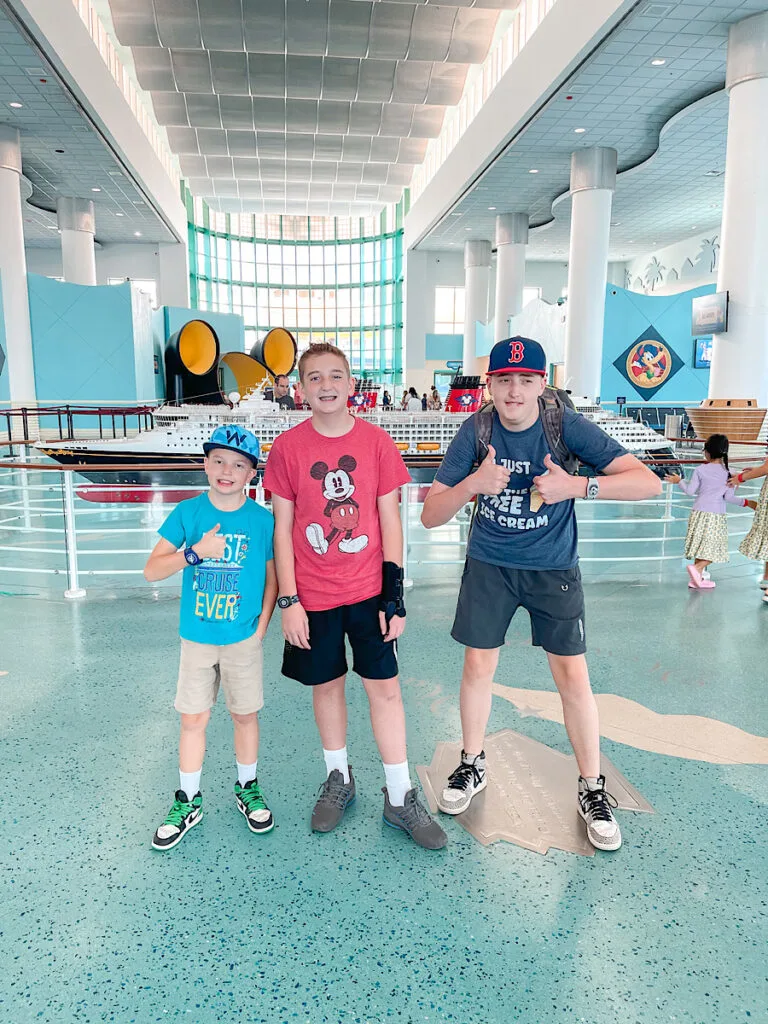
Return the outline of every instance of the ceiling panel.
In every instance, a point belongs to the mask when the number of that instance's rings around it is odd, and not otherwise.
[[[467,239],[494,239],[495,218],[500,212],[528,211],[532,227],[528,256],[541,259],[567,257],[570,225],[569,177],[571,151],[588,146],[609,146],[617,149],[620,172],[613,204],[610,259],[628,259],[720,222],[727,122],[727,97],[723,93],[728,25],[766,7],[762,0],[733,0],[713,6],[704,0],[668,1],[664,5],[642,3],[563,86],[537,116],[481,176],[418,247],[437,251],[462,246]],[[666,60],[663,66],[651,66],[652,59]]]
[[[397,175],[386,175],[390,192],[409,181],[415,164],[424,158],[428,141],[440,133],[446,107],[459,103],[471,65],[485,60],[501,11],[515,9],[520,0],[459,0],[447,3],[420,0],[109,0],[112,23],[120,44],[132,48],[138,83],[150,93],[158,122],[166,128],[173,151],[183,157],[230,156],[305,159],[338,163],[367,161],[400,167]],[[196,188],[211,189],[203,198],[217,197],[215,174],[195,160],[184,161]],[[297,196],[296,182],[286,178],[286,200]],[[361,196],[366,210],[372,201],[373,185]],[[385,173],[378,167],[370,172],[377,180]],[[304,136],[305,143],[289,142],[291,136]],[[267,209],[255,202],[249,210]]]
[[[174,236],[159,217],[133,179],[67,92],[58,83],[56,76],[39,52],[0,9],[0,109],[3,123],[19,129],[21,140],[23,174],[32,186],[32,195],[24,210],[25,244],[34,247],[60,247],[55,210],[59,196],[67,196],[90,199],[94,202],[97,243],[173,241]],[[10,108],[9,103],[20,103],[21,107]],[[168,60],[159,50],[159,61]]]

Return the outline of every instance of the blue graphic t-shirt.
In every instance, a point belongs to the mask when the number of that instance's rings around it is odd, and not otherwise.
[[[198,542],[207,531],[220,524],[219,532],[227,541],[223,560],[206,559],[199,565],[186,567],[183,572],[180,619],[180,636],[186,640],[222,646],[247,639],[255,633],[262,606],[266,575],[266,563],[273,558],[273,515],[249,498],[236,512],[221,511],[212,505],[206,492],[196,497],[180,502],[159,529],[160,535],[178,548],[185,548]]]
[[[505,429],[494,410],[491,442],[496,452],[496,462],[512,469],[507,488],[497,496],[478,495],[477,512],[469,540],[468,555],[486,563],[512,568],[531,569],[565,569],[574,567],[578,563],[576,518],[573,499],[545,506],[533,484],[533,477],[545,473],[544,459],[549,450],[540,419],[526,430],[516,432]],[[596,425],[574,411],[565,409],[563,421],[563,437],[567,446],[586,465],[600,471],[616,458],[627,453],[625,449]],[[434,479],[451,488],[471,474],[475,458],[475,430],[473,418],[469,418],[462,426],[451,444]]]

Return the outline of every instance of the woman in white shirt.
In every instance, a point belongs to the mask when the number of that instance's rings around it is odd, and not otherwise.
[[[410,387],[408,391],[408,403],[406,409],[409,412],[422,412],[422,401],[414,387]]]

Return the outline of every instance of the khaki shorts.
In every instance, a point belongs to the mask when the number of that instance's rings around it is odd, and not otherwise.
[[[246,640],[222,646],[199,643],[181,639],[181,653],[175,707],[178,712],[185,714],[199,714],[212,708],[216,701],[220,684],[224,691],[227,709],[233,714],[246,715],[259,711],[263,706],[263,655],[261,639],[255,634]]]

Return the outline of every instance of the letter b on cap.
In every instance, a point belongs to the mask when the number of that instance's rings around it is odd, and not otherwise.
[[[524,358],[524,353],[525,351],[523,342],[518,340],[510,343],[510,356],[509,360],[510,364],[516,364],[522,362]]]

